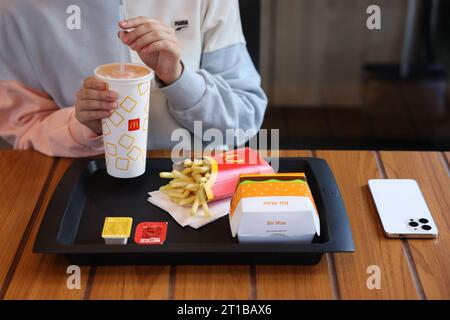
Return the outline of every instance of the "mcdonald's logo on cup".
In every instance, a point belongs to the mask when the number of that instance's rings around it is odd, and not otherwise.
[[[138,118],[136,119],[130,119],[128,122],[128,131],[136,131],[140,129],[140,119]]]

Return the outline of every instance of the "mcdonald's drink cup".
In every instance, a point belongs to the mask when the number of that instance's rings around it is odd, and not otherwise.
[[[104,81],[109,84],[109,89],[118,93],[118,97],[117,101],[119,108],[113,111],[110,117],[102,120],[102,125],[105,153],[106,166],[108,174],[114,177],[121,178],[133,178],[144,174],[146,165],[147,138],[150,96],[150,84],[154,74],[152,70],[143,65],[135,64],[125,64],[124,71],[120,70],[120,63],[99,66],[95,70],[95,76],[99,79]]]

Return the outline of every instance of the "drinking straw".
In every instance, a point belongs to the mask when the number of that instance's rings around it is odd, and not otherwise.
[[[120,72],[123,73],[125,72],[125,54],[126,48],[124,44],[122,43],[120,43]],[[126,15],[124,2],[122,1],[121,5],[119,7],[119,21],[123,21],[126,20]]]

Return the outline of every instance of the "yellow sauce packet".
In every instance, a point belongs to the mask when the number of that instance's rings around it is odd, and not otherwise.
[[[102,233],[102,238],[128,238],[130,237],[133,219],[128,217],[106,217]]]

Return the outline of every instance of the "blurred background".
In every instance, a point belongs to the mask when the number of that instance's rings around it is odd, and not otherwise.
[[[258,65],[269,100],[269,105],[263,128],[280,128],[280,147],[284,149],[312,148],[319,149],[379,149],[450,150],[450,115],[447,77],[450,64],[450,1],[436,0],[240,0],[244,30],[253,59]],[[381,10],[381,30],[369,30],[366,26],[366,21],[370,15],[365,12],[370,5],[378,5]]]

